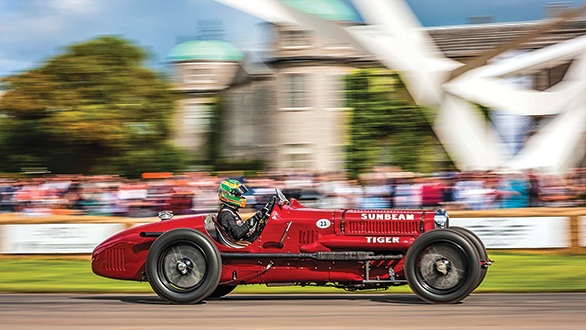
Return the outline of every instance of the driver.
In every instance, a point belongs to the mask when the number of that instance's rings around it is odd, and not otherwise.
[[[230,179],[222,181],[218,190],[218,198],[223,203],[217,216],[217,220],[227,233],[229,235],[236,240],[244,240],[250,237],[254,234],[261,219],[263,210],[259,210],[252,217],[245,221],[242,220],[238,214],[238,209],[246,205],[246,200],[242,195],[249,190],[237,180]]]

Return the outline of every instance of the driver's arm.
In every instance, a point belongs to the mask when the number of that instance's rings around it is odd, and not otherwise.
[[[223,209],[225,210],[221,210],[218,216],[218,221],[230,236],[237,240],[240,240],[249,236],[250,231],[253,226],[250,221],[243,222],[238,216],[234,214],[231,211]]]
[[[270,214],[268,213],[271,209],[271,202],[273,202],[273,207],[274,205],[274,197],[270,199],[267,203],[262,209],[257,211],[253,216],[246,220],[245,224],[249,225],[250,230],[247,235],[247,237],[249,237],[255,232],[259,225],[260,224],[264,224],[263,220],[266,221],[266,220]]]
[[[257,211],[253,216],[246,220],[246,224],[250,225],[251,230],[248,234],[248,236],[252,235],[261,221],[265,216],[268,216],[269,208],[269,204],[271,201],[270,199],[265,206],[260,210]]]
[[[252,228],[256,228],[256,227],[262,218],[263,214],[263,210],[259,210],[251,217],[247,219],[245,223]],[[248,234],[250,235],[255,231],[252,231]]]

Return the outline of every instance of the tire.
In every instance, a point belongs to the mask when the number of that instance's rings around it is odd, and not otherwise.
[[[176,304],[190,304],[197,303],[211,294],[216,288],[219,282],[222,268],[220,254],[216,247],[207,236],[193,229],[180,228],[166,232],[155,241],[148,252],[146,264],[146,272],[149,283],[157,295],[166,301]]]
[[[407,251],[404,267],[405,275],[409,285],[415,294],[423,300],[432,303],[456,303],[467,297],[477,284],[480,272],[478,252],[472,243],[458,232],[448,229],[438,229],[426,233],[417,238]]]
[[[238,286],[224,285],[218,285],[214,291],[210,294],[208,298],[219,298],[229,294],[230,293]]]
[[[488,255],[484,244],[482,241],[475,233],[468,229],[460,227],[450,227],[450,229],[454,230],[463,235],[470,241],[471,241],[477,250],[478,254],[479,254],[480,260],[488,260]],[[481,284],[485,277],[487,272],[488,268],[480,264],[480,274],[478,282],[474,289],[475,289]]]

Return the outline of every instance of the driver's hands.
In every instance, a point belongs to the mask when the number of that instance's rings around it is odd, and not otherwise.
[[[248,219],[247,222],[250,228],[247,234],[247,237],[249,237],[253,235],[256,232],[258,223],[258,218],[255,214],[254,216]]]
[[[251,227],[248,232],[247,231],[246,237],[249,237],[253,235],[256,231],[257,227],[255,226],[253,227]]]
[[[251,218],[247,220],[248,223],[251,228],[256,228],[259,221],[257,216],[255,213],[255,215],[251,217]]]

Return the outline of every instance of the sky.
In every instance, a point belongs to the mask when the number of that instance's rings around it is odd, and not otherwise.
[[[157,70],[165,67],[165,57],[178,40],[198,36],[198,22],[205,20],[221,20],[225,32],[224,39],[242,48],[255,48],[265,37],[264,23],[256,18],[210,0],[0,0],[0,77],[13,74],[40,66],[51,57],[63,53],[66,46],[90,40],[102,35],[116,35],[133,41],[136,45],[146,48],[151,56],[149,65]],[[465,25],[469,16],[492,16],[494,22],[507,22],[536,20],[545,18],[544,6],[552,0],[406,0],[409,5],[424,26]],[[583,5],[586,0],[573,0],[571,6]]]

